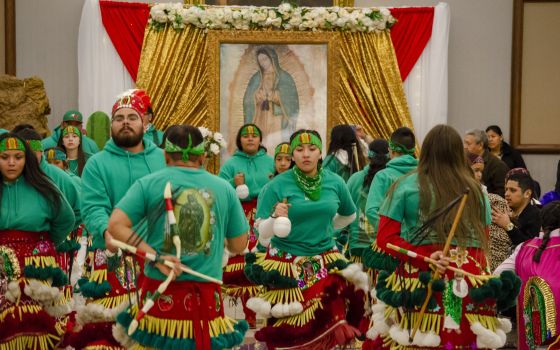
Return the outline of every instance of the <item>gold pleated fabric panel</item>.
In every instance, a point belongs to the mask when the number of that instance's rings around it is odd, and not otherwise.
[[[337,93],[332,95],[336,98],[334,111],[329,111],[329,117],[334,118],[332,125],[343,123],[362,125],[367,132],[374,137],[388,138],[394,129],[404,126],[413,128],[389,31],[379,33],[333,33],[338,40],[336,58],[339,62],[328,67],[336,67],[335,75]],[[207,57],[208,53],[207,36],[203,30],[190,26],[182,31],[176,31],[170,28],[160,31],[146,29],[137,82],[138,87],[146,90],[151,97],[156,113],[154,123],[160,130],[174,124],[188,124],[211,127],[219,124],[209,115],[208,100],[208,68]]]
[[[139,67],[137,86],[146,90],[151,97],[156,115],[154,123],[157,128],[164,129],[169,125],[180,124],[189,124],[199,126],[207,126],[207,69],[206,62],[207,46],[206,35],[203,30],[188,25],[183,31],[176,31],[170,28],[160,31],[146,30]]]
[[[355,124],[362,125],[368,134],[377,137],[388,138],[396,128],[404,126],[412,128],[412,124],[389,31],[381,33],[342,33],[340,37],[340,68],[337,76],[339,100],[337,106],[339,119],[339,123]]]

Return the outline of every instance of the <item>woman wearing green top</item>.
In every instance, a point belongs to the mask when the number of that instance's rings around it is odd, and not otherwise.
[[[389,160],[388,153],[388,142],[383,139],[376,139],[368,145],[369,150],[368,155],[370,162],[364,169],[352,175],[348,180],[347,185],[358,212],[356,219],[349,225],[349,246],[350,260],[354,262],[362,262],[362,254],[364,250],[369,248],[373,242],[372,236],[375,229],[369,222],[365,213],[365,208],[370,187],[372,181],[378,172],[384,168]]]
[[[275,177],[260,195],[255,226],[259,234],[259,242],[268,248],[266,254],[258,255],[251,253],[247,254],[245,272],[248,278],[258,285],[263,285],[262,291],[248,302],[249,307],[267,319],[267,326],[256,332],[255,336],[257,340],[266,342],[268,348],[287,347],[326,349],[347,344],[359,333],[357,329],[363,314],[363,292],[356,290],[349,280],[362,289],[367,290],[367,277],[359,265],[349,263],[335,246],[333,231],[354,221],[356,209],[344,182],[339,176],[321,167],[321,152],[322,144],[319,134],[312,130],[299,130],[291,136],[290,147],[295,164],[293,168]]]
[[[275,176],[284,172],[291,168],[293,163],[291,154],[290,149],[290,144],[287,142],[282,142],[275,147],[274,159],[274,163],[275,171],[274,176]]]
[[[261,129],[254,124],[245,124],[239,129],[236,139],[237,149],[231,158],[226,161],[220,169],[219,176],[228,181],[235,189],[251,228],[249,239],[248,251],[253,250],[257,244],[257,239],[253,229],[254,217],[257,205],[257,198],[262,188],[272,177],[274,173],[274,159],[266,154],[266,149],[262,144],[263,135]],[[246,319],[252,328],[256,325],[255,315],[251,310],[246,308],[246,301],[258,292],[258,287],[248,281],[243,271],[245,266],[244,253],[240,255],[230,255],[227,264],[224,268],[224,277],[225,293],[232,297],[241,299]]]
[[[64,325],[60,317],[69,310],[66,299],[60,288],[66,285],[68,279],[58,265],[59,255],[56,251],[63,243],[75,224],[72,209],[58,189],[40,169],[35,157],[27,144],[15,134],[7,133],[0,136],[0,172],[1,176],[0,195],[0,349],[53,349],[58,342],[63,332]]]
[[[342,124],[334,127],[331,132],[331,140],[328,148],[327,155],[323,163],[323,167],[339,175],[347,182],[350,176],[364,167],[366,163],[362,152],[359,151],[359,142],[354,131],[350,125]]]
[[[496,318],[498,308],[505,308],[514,303],[521,283],[518,277],[510,273],[504,273],[499,276],[491,276],[487,263],[487,228],[491,221],[490,207],[487,199],[474,177],[464,154],[461,136],[453,128],[446,125],[438,125],[427,134],[423,143],[417,170],[401,178],[394,184],[380,210],[380,219],[376,241],[379,248],[398,259],[396,266],[390,271],[380,271],[376,285],[377,304],[372,307],[373,328],[368,333],[368,337],[377,338],[389,349],[443,349],[500,348],[505,344],[507,332],[511,331],[511,321]],[[447,210],[449,204],[461,198],[467,188],[469,192],[465,206],[458,221],[449,252],[443,253],[451,228],[455,223],[459,205]],[[414,257],[414,253],[430,257],[435,261],[431,266],[422,259]],[[446,267],[460,268],[471,275],[452,271]],[[388,244],[398,247],[398,252]]]
[[[78,128],[74,126],[68,126],[63,129],[57,146],[65,151],[67,157],[68,171],[74,175],[81,176],[84,167],[89,156],[90,155],[83,151],[82,140],[82,134]]]

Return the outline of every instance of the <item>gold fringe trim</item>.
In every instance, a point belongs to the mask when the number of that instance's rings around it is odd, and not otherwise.
[[[179,320],[158,318],[147,314],[139,323],[139,329],[149,333],[171,338],[190,339],[194,339],[193,320]],[[210,337],[216,337],[222,334],[230,333],[234,331],[235,321],[227,316],[222,317],[218,317],[208,322],[210,334]],[[132,309],[132,315],[135,316],[137,312],[137,308],[135,305]]]
[[[339,252],[330,252],[332,253],[327,253],[322,256],[324,260],[325,264],[325,265],[336,261],[339,260],[346,260],[346,258]]]
[[[353,263],[363,263],[362,256],[357,256],[351,255],[349,261]]]
[[[424,313],[420,325],[419,330],[424,333],[429,332],[434,332],[435,334],[439,334],[441,325],[442,315],[430,313]],[[420,314],[419,312],[411,312],[411,320],[407,317],[402,317],[405,315],[401,315],[400,325],[401,329],[412,329],[416,323],[417,320]]]
[[[107,280],[107,269],[100,269],[92,272],[90,277],[90,281],[95,282],[99,284]]]
[[[92,346],[88,346],[82,349],[85,350],[120,350],[124,349],[124,347],[120,347],[101,345],[96,345]]]
[[[64,317],[64,319],[57,322],[56,321],[55,328],[59,336],[63,336],[66,332],[66,328],[68,320],[68,317]]]
[[[0,350],[29,349],[35,349],[46,350],[53,349],[56,343],[59,343],[60,337],[50,334],[45,334],[43,335],[23,335],[17,336],[4,343],[0,344]]]
[[[295,326],[300,327],[308,323],[312,319],[314,319],[314,315],[317,309],[324,308],[320,300],[317,299],[312,301],[310,306],[302,312],[296,315],[291,316],[279,319],[274,323],[273,327],[279,327],[283,325]]]
[[[222,287],[222,292],[226,294],[231,297],[237,298],[245,295],[249,295],[251,297],[255,296],[259,294],[262,288],[262,286],[252,285],[250,286],[232,287],[226,286],[228,287]]]
[[[51,256],[29,256],[24,258],[26,267],[28,265],[39,267],[48,267],[46,266],[58,267],[55,257]]]
[[[301,289],[296,287],[297,288],[290,288],[273,290],[269,290],[263,293],[260,297],[270,302],[272,305],[280,303],[286,304],[291,303],[296,301],[303,302],[304,298]]]
[[[224,267],[224,272],[231,272],[243,270],[245,266],[245,263],[243,262],[241,263],[229,264]]]
[[[472,314],[466,313],[465,316],[471,325],[477,322],[481,323],[483,327],[494,332],[496,331],[498,324],[498,319],[494,316],[481,315],[477,314]]]
[[[63,292],[61,294],[60,298],[56,300],[53,304],[54,305],[61,305],[70,303],[71,299],[72,301],[73,295],[72,288],[66,286],[63,288]]]
[[[43,307],[38,305],[32,304],[23,304],[17,306],[15,305],[11,306],[0,313],[0,321],[2,321],[3,322],[8,315],[12,315],[17,317],[17,315],[14,315],[16,307],[18,309],[19,319],[21,323],[23,320],[23,315],[26,314],[36,314],[43,310]]]
[[[413,291],[418,288],[425,288],[425,286],[420,282],[419,278],[410,278],[406,277],[402,278],[398,276],[394,271],[387,279],[386,281],[387,288],[391,288],[391,291],[397,292],[402,290],[401,280],[404,280],[404,290]]]
[[[106,308],[111,309],[118,306],[123,303],[123,302],[128,301],[128,294],[124,294],[122,295],[105,297],[100,299],[96,299],[92,300],[93,303],[100,304]]]
[[[292,278],[296,278],[298,277],[294,272],[292,268],[293,264],[289,262],[283,261],[279,261],[270,259],[264,260],[258,264],[266,271],[276,270],[283,276],[287,276]]]

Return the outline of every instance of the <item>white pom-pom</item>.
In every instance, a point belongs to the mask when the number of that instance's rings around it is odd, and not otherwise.
[[[370,295],[372,300],[376,300],[377,298],[376,293],[376,289],[374,288],[373,287],[370,291]]]
[[[301,313],[302,311],[303,313],[303,305],[299,302],[296,301],[289,304],[289,315],[296,315]]]
[[[132,336],[132,335],[136,330],[137,329],[139,324],[137,320],[135,318],[130,324],[127,332],[128,336]]]
[[[271,315],[275,318],[280,318],[284,317],[284,311],[283,304],[279,303],[279,304],[274,305],[271,310]]]
[[[349,265],[341,271],[342,276],[346,279],[352,283],[358,288],[363,290],[367,292],[369,288],[368,276],[362,269],[362,265],[354,263]]]
[[[21,296],[21,290],[18,282],[16,281],[12,281],[8,283],[7,290],[5,296],[10,302],[15,303],[17,299]]]
[[[369,339],[374,340],[378,338],[379,336],[379,332],[373,327],[366,332],[366,337]]]
[[[290,304],[282,304],[282,312],[284,316],[285,317],[290,316]]]
[[[256,297],[252,297],[247,301],[246,306],[250,309],[254,311],[257,315],[267,318],[269,318],[271,314],[271,303],[263,299]]]
[[[236,191],[238,198],[243,199],[247,198],[249,195],[249,189],[247,185],[245,184],[243,184],[236,187]]]
[[[280,238],[284,238],[288,236],[291,231],[291,222],[289,218],[285,217],[277,217],[274,222],[273,227],[273,234]]]
[[[512,330],[512,324],[510,320],[506,318],[498,318],[498,327],[503,331],[506,333],[510,333]]]
[[[407,330],[404,330],[399,327],[395,325],[394,325],[390,328],[389,333],[391,337],[391,338],[399,344],[404,346],[408,346],[411,345],[409,339],[409,335]]]
[[[117,340],[124,347],[128,349],[135,347],[136,343],[136,342],[129,337],[124,327],[119,324],[114,324],[112,330],[112,334],[116,341]]]
[[[471,331],[477,335],[477,346],[480,348],[498,348],[502,347],[505,343],[505,333],[501,330],[499,330],[500,334],[495,333],[485,328],[480,322],[476,322],[471,325]]]

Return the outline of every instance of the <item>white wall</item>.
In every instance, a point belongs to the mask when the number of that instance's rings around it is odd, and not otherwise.
[[[513,0],[449,0],[451,20],[449,51],[449,123],[461,132],[474,127],[483,128],[491,124],[500,125],[509,140],[511,57]],[[28,0],[16,0],[17,75],[22,78],[37,74],[44,79],[52,110],[48,125],[52,127],[59,123],[65,110],[77,107],[78,94],[77,53],[77,41],[79,21],[84,0],[52,0],[48,1]],[[553,189],[559,155],[523,155],[534,177],[541,182],[543,190]],[[434,6],[438,2],[433,0],[355,0],[356,6],[382,6],[393,7],[410,5],[419,6]]]
[[[495,124],[501,126],[507,142],[509,141],[510,129],[511,60],[512,40],[513,0],[448,0],[450,11],[449,58],[449,109],[448,123],[461,132],[474,128],[484,129],[489,125]],[[556,180],[556,166],[560,155],[523,155],[528,167],[534,177],[540,182],[543,191],[552,190]],[[355,6],[382,6],[389,7],[412,6],[435,6],[439,1],[429,0],[355,0]]]
[[[77,47],[78,29],[82,7],[84,0],[51,0],[47,1],[27,0],[16,0],[16,69],[18,78],[26,78],[32,76],[40,76],[44,81],[51,108],[51,113],[48,126],[52,128],[60,123],[62,116],[67,110],[77,108],[78,94]]]

